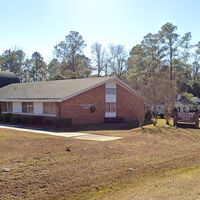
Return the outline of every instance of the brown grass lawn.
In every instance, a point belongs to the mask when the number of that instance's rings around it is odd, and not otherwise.
[[[200,199],[200,130],[165,127],[161,120],[156,128],[151,125],[144,128],[144,130],[138,129],[118,131],[93,131],[93,133],[116,135],[123,135],[124,139],[110,142],[97,142],[87,141],[27,133],[2,129],[0,129],[0,199],[82,199],[115,199],[130,200],[135,199],[139,200],[170,199]],[[72,152],[66,152],[64,146],[70,145]],[[2,172],[2,168],[10,168],[10,172]],[[134,170],[127,170],[132,167]]]

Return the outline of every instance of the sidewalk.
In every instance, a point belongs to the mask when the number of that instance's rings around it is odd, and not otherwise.
[[[105,136],[101,135],[90,134],[86,133],[74,132],[56,132],[44,129],[38,128],[28,127],[15,125],[1,124],[0,123],[0,128],[4,129],[8,129],[13,130],[27,132],[39,134],[45,134],[55,136],[70,138],[80,139],[83,140],[100,141],[111,141],[121,139],[122,137]]]

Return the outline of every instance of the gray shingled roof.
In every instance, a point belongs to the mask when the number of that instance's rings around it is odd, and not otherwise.
[[[40,100],[44,99],[57,100],[66,99],[76,95],[84,91],[86,91],[97,86],[102,84],[108,81],[113,79],[113,77],[102,77],[98,78],[90,78],[74,79],[60,80],[52,81],[48,81],[29,83],[18,83],[9,85],[2,88],[0,88],[0,100],[24,100],[31,99]]]
[[[6,71],[0,71],[0,77],[5,77],[14,78],[18,78],[16,74],[12,72]]]
[[[3,87],[10,84],[15,83],[19,83],[20,81],[19,79],[14,73],[5,71],[0,71],[0,87]]]

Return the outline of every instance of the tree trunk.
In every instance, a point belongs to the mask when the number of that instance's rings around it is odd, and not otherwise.
[[[173,51],[171,47],[170,48],[170,80],[173,80],[173,65],[172,61],[173,57]]]

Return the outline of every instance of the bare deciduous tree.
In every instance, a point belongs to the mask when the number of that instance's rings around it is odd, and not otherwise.
[[[121,79],[123,74],[126,72],[127,68],[127,58],[128,56],[126,51],[123,45],[115,45],[111,44],[109,48],[109,58],[108,67],[110,71],[110,73]]]
[[[97,75],[98,77],[101,76],[102,72],[104,71],[107,60],[106,56],[106,52],[105,48],[103,48],[101,44],[97,42],[95,43],[91,46],[91,50],[93,65],[95,67],[93,67],[96,72],[97,70]]]

